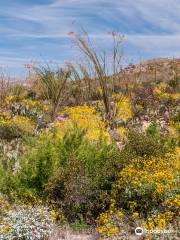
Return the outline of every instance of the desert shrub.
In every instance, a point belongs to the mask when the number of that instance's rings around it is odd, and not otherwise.
[[[107,143],[100,138],[99,141],[93,142],[89,141],[85,136],[85,131],[77,127],[74,129],[68,130],[65,134],[63,138],[60,139],[56,131],[49,132],[45,132],[34,138],[27,143],[32,150],[27,152],[27,156],[22,159],[20,163],[20,168],[18,172],[3,172],[3,177],[0,178],[0,191],[10,195],[10,192],[14,192],[22,200],[26,201],[26,199],[33,200],[34,197],[47,198],[52,202],[56,203],[58,207],[62,207],[65,214],[70,221],[80,220],[83,219],[88,222],[96,218],[99,211],[103,211],[108,206],[109,202],[112,183],[114,182],[118,164],[118,149],[114,143]]]
[[[142,159],[142,165],[150,157],[161,158],[166,152],[163,147],[163,143],[159,140],[160,136],[153,127],[146,133],[129,132],[128,140],[124,148],[121,152],[114,145],[103,141],[102,139],[95,142],[88,141],[88,139],[84,137],[85,132],[76,126],[75,128],[67,131],[63,138],[59,138],[57,133],[42,143],[39,146],[26,160],[22,169],[21,175],[22,183],[26,188],[30,188],[38,194],[47,196],[57,204],[63,208],[66,216],[72,221],[76,219],[80,219],[83,216],[87,221],[96,217],[99,212],[101,212],[108,207],[110,200],[112,185],[116,179],[118,170],[126,168],[132,162],[134,158]]]
[[[178,176],[180,167],[179,162],[179,156],[175,154],[168,154],[162,157],[147,157],[134,159],[131,163],[126,165],[123,169],[119,171],[118,178],[113,185],[111,203],[109,209],[99,215],[96,221],[98,231],[101,235],[103,237],[110,239],[123,239],[131,234],[137,226],[141,226],[145,230],[155,230],[159,231],[163,229],[169,229],[176,235],[178,220],[179,199],[178,182]],[[144,236],[150,236],[154,239],[153,233],[149,235],[144,232]]]
[[[153,106],[158,102],[158,98],[156,92],[154,92],[154,86],[150,85],[148,86],[142,86],[137,88],[134,92],[133,100],[134,106],[134,110],[137,110],[134,112],[138,113],[138,106],[142,106],[142,109],[146,109],[149,106]]]
[[[163,155],[167,150],[164,145],[163,139],[159,134],[156,129],[153,129],[153,127],[150,129],[146,131],[148,132],[141,132],[130,129],[129,130],[127,134],[125,145],[120,154],[120,159],[121,167],[122,167],[129,163],[132,159],[136,157],[155,156]]]
[[[37,193],[40,194],[44,189],[48,181],[48,179],[53,172],[53,171],[57,164],[58,160],[57,144],[56,143],[54,138],[54,140],[51,138],[47,136],[47,139],[44,139],[43,142],[38,142],[37,140],[37,144],[39,144],[30,155],[21,162],[21,170],[19,174],[20,174],[21,183],[23,188],[32,189],[32,191]]]
[[[147,157],[134,159],[131,163],[126,166],[123,170],[119,172],[119,178],[114,186],[117,193],[116,197],[118,205],[119,205],[130,212],[134,211],[141,212],[142,216],[146,216],[149,212],[154,210],[158,208],[163,201],[168,197],[176,193],[177,185],[177,179],[179,167],[178,160],[178,156],[170,154],[168,154],[162,157]]]
[[[24,116],[17,115],[13,117],[12,117],[11,121],[11,125],[15,127],[20,129],[20,130],[24,132],[24,134],[30,134],[34,132],[36,125],[35,120],[34,122],[31,118]]]
[[[50,178],[46,190],[50,198],[55,200],[61,207],[62,205],[65,214],[71,222],[72,221],[81,217],[85,218],[87,221],[94,219],[99,211],[102,211],[108,204],[112,182],[114,181],[117,164],[117,155],[118,155],[116,147],[112,144],[107,144],[106,142],[92,143],[82,138],[82,132],[76,133],[76,142],[75,139],[74,132],[71,133],[65,136],[59,148],[61,153],[60,158],[62,163],[59,168]]]
[[[2,216],[6,214],[9,209],[9,202],[7,200],[4,195],[0,194],[0,216]]]
[[[101,237],[101,239],[130,239],[128,238],[127,238],[131,232],[132,228],[132,226],[134,226],[133,222],[131,222],[129,218],[128,219],[124,213],[123,209],[119,208],[115,208],[113,199],[112,201],[111,199],[111,204],[108,210],[100,214],[96,220],[96,222],[97,230]]]
[[[12,165],[3,167],[2,159],[0,159],[0,193],[6,194],[7,196],[11,196],[11,194],[15,192],[16,189],[18,191],[20,184],[18,177],[14,174],[14,172],[11,167],[11,166]]]
[[[174,126],[172,127],[171,127],[169,122],[169,126],[165,128],[168,130],[168,133],[161,133],[160,128],[156,123],[152,122],[146,130],[146,135],[149,137],[154,138],[155,142],[156,140],[158,145],[159,142],[159,146],[161,150],[161,154],[164,154],[165,152],[174,151],[174,149],[177,144],[178,140],[177,141],[178,135],[177,133],[176,135],[176,130]]]
[[[158,230],[165,229],[173,229],[174,233],[176,232],[178,214],[177,211],[179,203],[178,196],[178,181],[180,165],[179,164],[179,149],[175,150],[176,142],[171,143],[171,135],[165,137],[161,135],[156,124],[151,124],[147,131],[143,133],[133,131],[129,131],[127,142],[118,157],[118,172],[115,180],[112,185],[111,194],[111,203],[107,209],[99,215],[96,221],[98,231],[103,238],[104,239],[119,239],[128,237],[137,226],[141,226],[145,229],[154,229]]]
[[[25,137],[27,135],[31,135],[35,132],[36,126],[36,122],[30,118],[28,117],[17,115],[15,116],[11,116],[6,119],[7,118],[1,119],[0,120],[0,138],[5,140],[10,141],[14,139],[21,138]]]
[[[148,127],[146,130],[147,135],[150,136],[154,137],[155,138],[160,138],[160,132],[158,127],[156,123],[154,122],[152,122]]]
[[[0,123],[0,137],[1,139],[5,139],[9,141],[16,138],[22,137],[22,135],[23,133],[21,129],[16,126],[16,127],[12,125],[9,125]]]
[[[14,96],[17,101],[26,97],[27,93],[26,88],[26,86],[20,83],[14,83],[16,84],[12,84],[11,89],[11,95]]]
[[[21,199],[29,194],[34,194],[38,196],[42,195],[49,178],[60,165],[64,166],[63,165],[70,155],[71,151],[76,150],[78,144],[78,138],[76,142],[75,132],[71,140],[69,138],[67,133],[64,141],[60,140],[54,132],[50,132],[48,131],[38,135],[37,137],[24,137],[23,142],[23,154],[21,154],[20,159],[16,159],[19,163],[19,167],[16,171],[13,166],[10,166],[7,161],[4,163],[3,155],[1,153],[0,156],[2,158],[0,162],[0,172],[2,173],[0,177],[0,190],[8,195],[11,191],[16,193]],[[69,149],[69,144],[71,145]]]

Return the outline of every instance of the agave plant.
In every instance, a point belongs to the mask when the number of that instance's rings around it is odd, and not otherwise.
[[[70,71],[61,68],[56,71],[52,70],[49,65],[45,66],[35,67],[35,71],[37,75],[37,79],[38,87],[44,99],[49,100],[51,104],[52,108],[51,111],[52,119],[54,119],[60,106],[61,106],[65,99],[66,91],[66,86],[68,79],[70,76]]]

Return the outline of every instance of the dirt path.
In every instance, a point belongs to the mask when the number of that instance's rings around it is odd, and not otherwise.
[[[80,233],[73,233],[71,230],[67,229],[57,229],[57,231],[56,229],[52,235],[49,240],[98,240],[99,238],[99,237],[92,234]]]

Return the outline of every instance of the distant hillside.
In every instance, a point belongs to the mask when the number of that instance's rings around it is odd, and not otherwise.
[[[129,82],[133,81],[142,82],[146,82],[157,81],[155,82],[164,81],[168,82],[173,81],[180,82],[180,58],[156,58],[154,59],[143,61],[140,63],[134,64],[130,63],[127,67],[123,68],[117,76],[117,89],[120,82],[121,82],[121,86],[126,83]],[[28,76],[20,77],[6,76],[2,73],[1,75],[0,73],[0,80],[12,83],[20,83],[27,84],[28,82]],[[91,84],[93,80],[94,79],[91,79]]]
[[[142,63],[136,64],[130,64],[120,72],[120,76],[123,78],[136,79],[143,82],[148,81],[169,81],[173,80],[178,81],[180,80],[180,59],[178,58],[172,58],[174,59],[168,58],[156,58],[158,59],[153,59],[141,62]]]

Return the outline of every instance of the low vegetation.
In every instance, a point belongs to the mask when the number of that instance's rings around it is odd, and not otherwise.
[[[93,231],[98,239],[133,239],[137,226],[145,229],[141,239],[178,239],[178,213],[180,205],[179,180],[180,160],[180,94],[177,80],[180,75],[176,74],[175,84],[171,84],[173,80],[152,80],[138,82],[137,78],[123,79],[119,69],[121,56],[120,47],[116,37],[113,33],[113,60],[112,67],[113,71],[110,75],[106,68],[106,60],[91,47],[86,38],[75,35],[75,41],[85,56],[90,66],[80,64],[76,65],[68,64],[65,69],[54,70],[48,66],[32,67],[31,72],[31,83],[26,85],[7,83],[2,78],[0,93],[0,233],[0,239],[52,239],[53,232],[67,225],[75,231]]]

